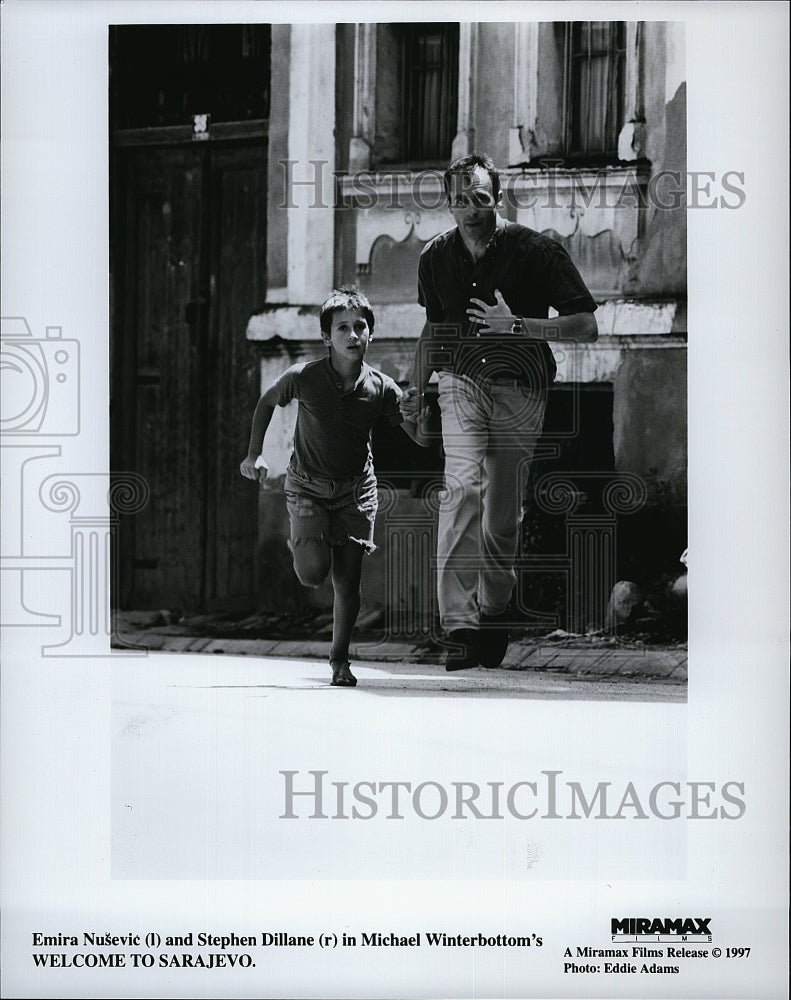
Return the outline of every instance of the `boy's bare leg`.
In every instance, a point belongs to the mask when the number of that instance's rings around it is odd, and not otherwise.
[[[360,589],[362,562],[365,552],[364,547],[357,542],[349,541],[343,545],[334,547],[332,551],[332,579],[334,595],[333,618],[333,635],[330,653],[330,663],[333,669],[333,684],[337,686],[356,686],[356,679],[349,668],[348,657],[351,636],[359,612],[361,600]]]
[[[319,587],[325,580],[330,570],[332,559],[330,546],[321,539],[306,539],[293,542],[291,546],[295,573],[303,586],[314,588]]]

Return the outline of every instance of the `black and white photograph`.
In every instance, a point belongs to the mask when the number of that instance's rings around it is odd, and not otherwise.
[[[2,8],[3,967],[2,996],[784,997],[787,983],[788,703],[788,435],[787,246],[788,11],[768,3],[358,4],[6,0]]]

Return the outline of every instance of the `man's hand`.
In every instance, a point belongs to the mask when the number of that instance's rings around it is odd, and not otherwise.
[[[467,311],[470,321],[477,324],[480,332],[486,333],[505,334],[511,333],[514,322],[516,318],[511,312],[499,290],[495,289],[494,293],[496,302],[493,306],[489,305],[481,299],[475,298],[470,299],[471,304]]]
[[[432,407],[426,403],[424,398],[417,387],[412,386],[404,391],[399,401],[399,408],[403,419],[402,428],[409,437],[419,445],[423,447],[429,446],[432,441],[429,430],[429,426],[432,416]]]
[[[266,478],[269,470],[262,456],[252,457],[248,455],[240,465],[240,472],[243,477],[256,481],[263,482]]]
[[[416,424],[421,414],[421,395],[417,387],[411,385],[402,394],[399,401],[399,408],[405,422]]]

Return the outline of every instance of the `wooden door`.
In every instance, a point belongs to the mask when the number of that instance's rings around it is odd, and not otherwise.
[[[119,256],[114,284],[114,373],[113,465],[116,470],[132,469],[147,479],[151,495],[147,508],[121,525],[118,607],[205,608],[250,604],[253,596],[257,498],[238,474],[258,389],[258,367],[254,349],[245,338],[247,318],[262,307],[265,294],[266,141],[261,139],[229,144],[195,143],[169,147],[126,148],[118,151],[115,248]]]
[[[207,533],[204,604],[216,608],[249,605],[255,586],[255,554],[257,531],[257,490],[239,474],[239,465],[247,450],[251,418],[260,390],[260,362],[258,352],[245,336],[249,316],[263,308],[266,300],[265,264],[266,256],[266,143],[259,142],[244,146],[219,147],[212,151],[210,180],[212,215],[210,244],[208,386],[209,442],[207,452]]]

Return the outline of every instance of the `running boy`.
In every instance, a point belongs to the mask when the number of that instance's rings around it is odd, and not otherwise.
[[[374,551],[373,535],[377,504],[377,483],[372,462],[371,431],[374,421],[383,413],[392,425],[400,425],[418,443],[426,446],[425,424],[405,423],[399,409],[400,389],[392,379],[365,363],[364,357],[374,331],[374,315],[366,297],[351,287],[333,291],[321,307],[319,318],[322,340],[329,350],[326,359],[292,365],[260,398],[253,416],[248,454],[239,467],[242,475],[252,480],[265,477],[268,470],[260,456],[264,438],[276,407],[297,399],[298,407],[293,453],[286,473],[284,488],[290,522],[291,548],[296,575],[303,585],[316,588],[331,574],[334,595],[332,643],[329,656],[333,686],[354,687],[357,682],[348,662],[349,644],[360,606],[360,585],[363,554]]]

